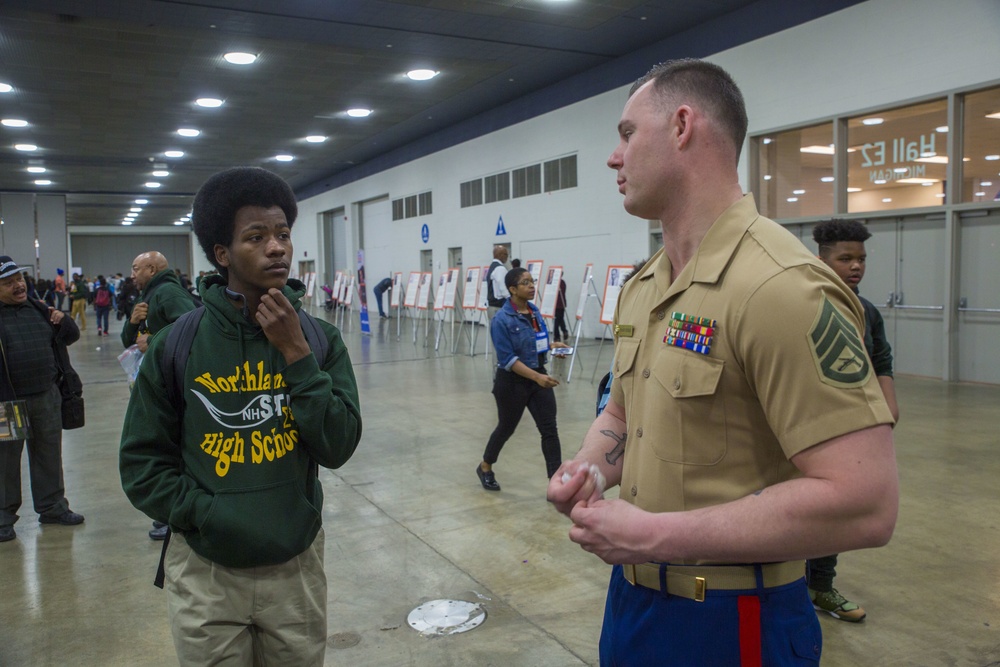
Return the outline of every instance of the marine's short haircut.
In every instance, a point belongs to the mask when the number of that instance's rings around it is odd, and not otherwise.
[[[825,249],[839,242],[864,242],[872,236],[866,226],[857,220],[838,220],[832,219],[817,223],[814,227],[812,232],[813,238],[819,247],[821,254],[825,253]]]
[[[653,88],[661,100],[680,105],[693,100],[715,120],[717,121],[732,143],[738,161],[747,132],[748,120],[743,95],[732,77],[722,68],[714,64],[696,59],[678,59],[664,62],[656,65],[633,85],[629,93],[630,97],[647,82],[654,81]]]
[[[192,228],[207,258],[224,278],[228,278],[227,271],[216,263],[214,246],[219,245],[228,247],[232,244],[236,214],[242,207],[253,206],[268,208],[276,206],[282,209],[290,229],[297,216],[297,203],[291,187],[278,175],[259,167],[236,167],[214,174],[202,185],[195,197],[192,212]]]
[[[506,273],[504,281],[507,288],[509,289],[517,284],[521,280],[521,276],[526,273],[530,273],[524,267],[518,267],[512,269]]]

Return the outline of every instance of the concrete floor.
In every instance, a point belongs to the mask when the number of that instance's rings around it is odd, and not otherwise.
[[[435,353],[433,325],[426,345],[422,326],[416,344],[407,319],[397,340],[397,320],[374,322],[375,335],[362,338],[356,322],[345,332],[361,390],[365,435],[353,459],[339,471],[323,471],[330,638],[326,664],[381,667],[395,665],[498,665],[563,666],[595,664],[609,567],[567,540],[568,522],[544,502],[546,479],[536,431],[527,414],[495,467],[502,493],[483,492],[473,472],[496,418],[481,335],[478,356],[468,357],[469,340],[461,334],[458,355],[450,354],[451,331]],[[1000,666],[1000,464],[997,424],[1000,387],[953,384],[901,376],[896,381],[903,417],[895,433],[903,494],[896,534],[888,547],[842,555],[836,586],[868,610],[868,619],[858,626],[823,617],[823,666]],[[0,666],[43,665],[175,665],[163,593],[151,586],[161,546],[145,537],[150,522],[130,505],[120,488],[116,454],[129,390],[115,356],[122,350],[116,336],[98,340],[92,327],[70,351],[84,381],[89,425],[64,436],[66,487],[73,509],[88,517],[82,527],[40,526],[26,494],[16,541],[0,544]],[[590,379],[598,356],[597,344],[581,347],[571,383],[556,388],[564,457],[574,454],[593,416],[595,388]],[[426,637],[407,626],[407,613],[422,603],[444,597],[481,603],[488,613],[482,626],[459,635]],[[610,348],[605,344],[598,366],[601,372],[610,364]]]

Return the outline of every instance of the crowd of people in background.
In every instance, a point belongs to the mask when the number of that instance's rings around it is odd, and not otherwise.
[[[131,276],[125,276],[120,272],[92,277],[74,273],[69,281],[65,279],[63,269],[58,269],[54,280],[42,279],[36,280],[26,273],[25,277],[29,298],[37,299],[56,309],[69,313],[76,320],[81,331],[87,331],[86,311],[91,308],[97,321],[98,335],[108,336],[112,312],[116,321],[128,319],[139,297],[140,289]],[[176,267],[175,272],[182,286],[192,294],[197,295],[196,283],[191,281],[189,276]],[[199,279],[206,273],[201,272]]]

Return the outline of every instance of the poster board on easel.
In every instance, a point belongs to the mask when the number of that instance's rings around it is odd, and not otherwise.
[[[418,310],[427,310],[429,305],[430,299],[432,276],[432,272],[422,272],[420,275],[419,289],[417,295],[417,301],[416,306]]]
[[[343,271],[338,270],[335,274],[335,278],[331,298],[334,302],[336,304],[340,302],[342,284],[344,279]]]
[[[551,266],[548,271],[540,308],[541,315],[546,318],[554,318],[557,298],[562,277],[563,266]]]
[[[459,280],[459,269],[453,267],[448,270],[447,275],[447,281],[445,285],[445,293],[444,308],[454,310],[456,304],[457,288]]]
[[[392,278],[392,283],[389,307],[397,309],[400,307],[400,296],[402,281],[402,272],[394,272]]]
[[[407,308],[413,308],[416,306],[422,274],[421,272],[410,272],[408,279],[408,282],[405,294],[404,305]]]
[[[536,286],[536,292],[534,302],[537,306],[540,302],[541,295],[540,284],[544,261],[539,259],[535,259],[533,260],[527,260],[525,264],[526,269],[534,282]]]
[[[477,298],[479,294],[481,269],[478,267],[471,267],[466,270],[465,284],[463,293],[462,308],[465,310],[471,312],[475,311],[477,307]]]
[[[447,284],[450,272],[446,270],[439,276],[438,283],[438,288],[434,296],[434,301],[433,310],[437,313],[445,309],[445,301],[447,289]]]
[[[585,305],[588,299],[589,290],[589,286],[592,279],[593,269],[593,264],[588,263],[585,268],[584,278],[583,279],[576,314],[576,320],[582,320],[584,312]]]
[[[612,324],[620,290],[625,278],[633,269],[632,265],[609,265],[607,271],[600,320],[601,323],[608,325]]]

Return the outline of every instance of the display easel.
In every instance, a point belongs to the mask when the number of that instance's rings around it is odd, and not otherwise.
[[[583,302],[578,310],[579,314],[572,334],[574,338],[574,352],[571,359],[566,381],[568,385],[571,381],[576,359],[580,356],[579,340],[583,329],[582,322],[583,315],[592,299],[597,299],[599,311],[603,306],[603,302],[594,282],[592,274],[588,271],[588,283],[585,297]],[[595,361],[595,372],[597,367],[597,361]],[[598,355],[598,362],[600,357],[600,349]],[[607,324],[604,329],[607,330]]]

